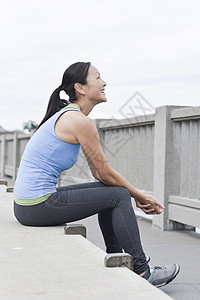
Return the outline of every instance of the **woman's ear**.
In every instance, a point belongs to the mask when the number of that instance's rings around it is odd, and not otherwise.
[[[77,82],[74,86],[75,91],[82,95],[85,95],[85,92],[82,84],[78,83]]]

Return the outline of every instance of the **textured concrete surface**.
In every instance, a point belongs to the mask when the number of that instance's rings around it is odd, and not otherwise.
[[[1,245],[0,250],[0,299],[4,300],[11,299],[30,300],[35,299],[66,300],[99,299],[103,300],[110,299],[139,299],[144,300],[149,299],[166,300],[171,298],[128,269],[126,268],[106,268],[104,265],[105,252],[94,245],[82,236],[74,236],[64,235],[64,226],[42,227],[28,227],[20,225],[14,218],[12,210],[12,193],[5,193],[5,187],[0,186],[0,241]]]
[[[161,266],[173,263],[174,262],[180,264],[181,270],[176,279],[171,283],[160,289],[171,297],[176,300],[186,300],[190,299],[195,300],[200,300],[200,235],[191,232],[175,231],[161,231],[152,229],[151,222],[138,217],[138,222],[143,246],[145,253],[151,257],[151,262],[149,263],[153,266]],[[97,218],[94,216],[81,221],[88,229],[88,239],[90,240],[99,247],[105,249],[101,233],[98,226]]]

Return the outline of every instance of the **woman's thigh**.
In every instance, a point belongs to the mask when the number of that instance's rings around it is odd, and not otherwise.
[[[57,225],[82,219],[98,213],[103,211],[107,209],[111,209],[118,205],[120,199],[120,195],[125,189],[120,187],[116,187],[106,186],[101,183],[96,182],[92,183],[78,185],[75,189],[75,186],[69,186],[58,188],[57,192],[53,193],[46,201],[38,205],[33,206],[29,207],[20,207],[16,204],[15,210],[17,219],[24,225],[35,226],[46,226]]]
[[[104,187],[110,187],[106,185],[101,182],[86,182],[88,183],[75,184],[71,185],[63,186],[57,188],[57,192],[62,191],[72,190],[83,189],[87,188]]]

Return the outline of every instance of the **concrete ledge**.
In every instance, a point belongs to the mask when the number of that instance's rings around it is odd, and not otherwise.
[[[155,119],[155,115],[153,114],[148,114],[150,115],[139,116],[130,118],[122,119],[112,119],[105,121],[103,121],[99,122],[99,127],[101,131],[106,130],[113,129],[124,128],[133,126],[150,125],[154,125]]]
[[[200,227],[200,210],[195,208],[188,207],[181,205],[170,203],[169,206],[169,219],[173,221],[180,222],[180,223],[189,225],[195,227]]]
[[[3,299],[65,299],[110,299],[141,299],[166,300],[171,298],[160,290],[152,286],[145,280],[141,278],[127,268],[106,268],[104,265],[105,252],[95,246],[82,236],[78,235],[65,235],[63,232],[63,226],[43,227],[27,227],[20,224],[15,220],[12,209],[13,197],[13,193],[6,193],[6,186],[0,186],[0,236],[1,240],[0,255],[1,276],[0,285],[0,298]]]
[[[173,196],[169,196],[169,203],[171,203],[184,206],[192,208],[200,209],[200,201],[196,199],[186,198],[187,197]]]
[[[7,180],[3,179],[0,179],[0,185],[6,185],[7,187]]]
[[[175,121],[179,121],[183,120],[200,119],[200,106],[196,106],[198,107],[185,107],[178,109],[173,110],[171,113],[171,119]]]

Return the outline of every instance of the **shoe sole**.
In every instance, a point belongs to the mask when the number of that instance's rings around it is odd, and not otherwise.
[[[168,284],[173,280],[175,279],[178,274],[180,270],[180,266],[177,264],[175,264],[176,268],[175,272],[174,272],[173,276],[164,283],[160,285],[154,285],[159,288],[160,287],[162,287]]]

